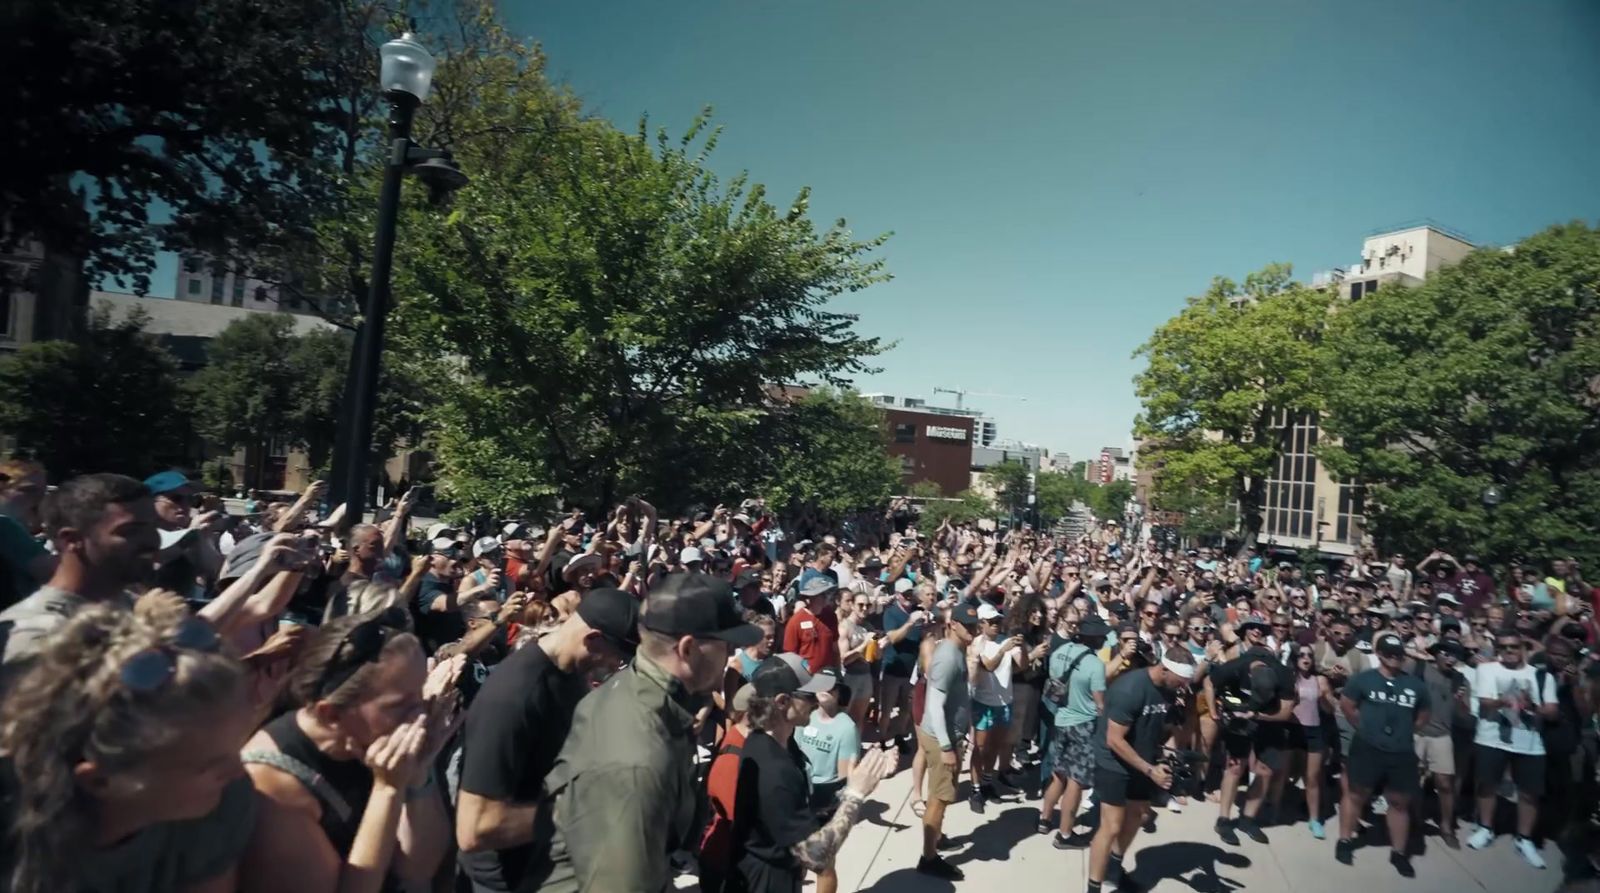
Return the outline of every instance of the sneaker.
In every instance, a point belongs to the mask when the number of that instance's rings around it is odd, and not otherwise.
[[[1489,828],[1479,825],[1469,837],[1467,841],[1467,846],[1472,849],[1479,850],[1487,848],[1492,842],[1494,838],[1494,834]]]
[[[925,856],[920,858],[916,868],[917,872],[946,880],[957,881],[964,879],[964,874],[961,870],[938,855],[929,857]]]
[[[1337,840],[1335,848],[1335,857],[1338,862],[1344,865],[1348,866],[1353,864],[1353,855],[1355,847],[1355,842],[1351,839],[1345,838]]]
[[[1119,893],[1145,893],[1148,889],[1144,884],[1138,881],[1126,872],[1117,882],[1114,889]]]
[[[1387,814],[1389,808],[1386,798],[1380,794],[1371,801],[1371,805],[1372,813],[1377,816],[1383,816]]]
[[[1168,811],[1175,814],[1182,814],[1185,803],[1185,798],[1181,797],[1174,797],[1169,800],[1167,807]]]
[[[1240,843],[1239,839],[1231,823],[1224,819],[1218,819],[1214,828],[1220,839],[1226,844],[1237,847]]]
[[[986,799],[991,800],[996,800],[1001,799],[1001,795],[994,783],[982,783],[978,790],[979,794]]]
[[[1408,856],[1398,851],[1391,851],[1389,862],[1403,878],[1415,878],[1415,871]]]
[[[1059,850],[1066,850],[1083,849],[1087,847],[1090,841],[1086,835],[1081,836],[1076,833],[1070,836],[1063,836],[1057,831],[1052,840],[1052,846]]]
[[[985,799],[982,793],[976,792],[969,797],[969,805],[974,814],[983,815],[985,811]]]
[[[1325,839],[1325,829],[1322,822],[1314,819],[1308,822],[1308,827],[1310,832],[1314,839],[1321,840]]]
[[[1537,869],[1545,869],[1547,866],[1537,845],[1530,839],[1520,836],[1515,838],[1514,847],[1519,854],[1528,864]]]
[[[1247,816],[1241,816],[1235,824],[1236,829],[1259,844],[1268,844],[1268,838],[1255,820]]]
[[[1153,810],[1146,812],[1144,821],[1141,826],[1141,830],[1147,834],[1155,834],[1157,829]]]
[[[1057,823],[1045,818],[1039,818],[1036,823],[1036,830],[1038,834],[1046,834],[1056,827]]]
[[[961,845],[957,843],[946,835],[942,833],[936,843],[936,850],[941,851],[949,851],[959,849]]]

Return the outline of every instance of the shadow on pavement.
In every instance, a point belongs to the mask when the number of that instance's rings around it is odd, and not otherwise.
[[[870,800],[863,804],[858,814],[861,821],[870,824],[897,831],[906,830],[912,826],[888,820],[886,816],[889,812],[889,805],[880,801]]]
[[[1145,886],[1153,886],[1163,880],[1181,880],[1197,893],[1225,893],[1245,887],[1241,881],[1221,876],[1217,869],[1218,863],[1233,868],[1248,868],[1252,863],[1248,857],[1210,844],[1185,841],[1175,841],[1137,850],[1129,870],[1133,878]]]
[[[958,865],[974,861],[997,861],[1007,859],[1020,841],[1036,834],[1035,825],[1038,815],[1037,808],[1021,804],[991,817],[987,817],[984,824],[974,829],[970,834],[950,839],[954,843],[965,847],[963,851],[948,858],[951,863]]]
[[[956,887],[953,882],[934,878],[908,868],[893,871],[876,880],[871,886],[860,888],[862,893],[954,893]]]

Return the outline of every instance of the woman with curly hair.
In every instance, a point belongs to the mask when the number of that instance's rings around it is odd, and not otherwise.
[[[10,889],[19,893],[60,893],[77,890],[216,892],[235,890],[239,863],[256,824],[257,800],[240,762],[239,750],[257,722],[243,664],[225,651],[215,631],[173,599],[143,600],[133,611],[111,606],[86,606],[50,638],[34,664],[18,680],[0,711],[0,742],[11,769],[12,840],[8,855]]]
[[[1014,750],[1019,758],[1024,757],[1038,736],[1038,716],[1041,689],[1044,684],[1051,641],[1051,629],[1047,622],[1047,607],[1044,599],[1039,593],[1024,593],[1013,602],[1006,614],[1004,635],[1022,637],[1022,662],[1013,675],[1013,718],[1011,726],[1012,748],[1001,752],[1003,761],[1005,754]]]

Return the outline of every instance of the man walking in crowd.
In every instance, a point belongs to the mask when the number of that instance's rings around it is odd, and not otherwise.
[[[916,871],[947,880],[962,880],[965,874],[938,855],[945,812],[957,799],[959,751],[970,722],[970,698],[966,650],[976,637],[979,622],[976,610],[964,602],[950,609],[945,637],[935,646],[928,666],[925,706],[917,737],[926,765],[927,803],[923,821],[923,847]]]
[[[1257,819],[1275,773],[1284,770],[1288,735],[1287,723],[1293,719],[1295,682],[1291,671],[1266,643],[1267,621],[1254,614],[1242,622],[1243,649],[1239,656],[1210,670],[1204,681],[1205,695],[1221,727],[1226,760],[1221,785],[1216,833],[1228,845],[1239,845],[1235,829],[1260,844],[1269,842]],[[1233,808],[1239,785],[1247,770],[1253,775],[1240,816],[1234,821]]]
[[[1405,644],[1396,634],[1383,634],[1374,645],[1380,666],[1357,675],[1345,685],[1339,705],[1355,731],[1350,755],[1348,789],[1340,809],[1340,835],[1335,847],[1336,860],[1346,865],[1352,864],[1358,820],[1372,794],[1383,791],[1388,801],[1387,823],[1391,850],[1390,862],[1403,877],[1415,876],[1408,854],[1410,821],[1409,801],[1420,789],[1414,732],[1426,723],[1430,707],[1428,689],[1421,680],[1404,672]]]
[[[1438,801],[1440,837],[1447,847],[1459,850],[1460,842],[1456,832],[1456,770],[1453,731],[1462,722],[1471,720],[1467,715],[1471,684],[1457,669],[1467,652],[1455,640],[1441,639],[1428,649],[1433,660],[1420,662],[1419,675],[1426,687],[1430,708],[1425,723],[1418,727],[1415,735],[1416,753],[1424,778],[1431,776]],[[1415,813],[1417,820],[1422,820],[1421,798],[1417,797]]]
[[[1196,675],[1193,659],[1185,647],[1173,647],[1163,652],[1155,665],[1123,673],[1105,692],[1105,710],[1096,723],[1096,764],[1095,787],[1101,808],[1100,824],[1091,844],[1086,893],[1101,893],[1103,884],[1109,881],[1117,888],[1137,887],[1124,879],[1123,859],[1144,821],[1154,794],[1171,788],[1173,777],[1170,767],[1160,761],[1161,749],[1169,734],[1167,714],[1175,702],[1176,692]]]
[[[1062,703],[1052,719],[1056,730],[1046,759],[1050,761],[1051,779],[1041,803],[1038,830],[1043,834],[1056,827],[1053,843],[1058,849],[1082,848],[1087,842],[1074,834],[1077,813],[1084,791],[1094,785],[1096,722],[1103,710],[1107,683],[1104,663],[1098,657],[1111,628],[1098,616],[1079,622],[1075,640],[1056,649],[1050,656],[1046,692]],[[1052,821],[1051,810],[1060,802],[1059,824]]]
[[[761,639],[761,628],[742,622],[729,583],[704,574],[669,574],[647,599],[640,621],[640,645],[633,665],[617,674],[579,704],[571,730],[545,782],[546,798],[540,809],[552,809],[554,837],[546,864],[529,867],[529,876],[545,891],[658,891],[671,877],[670,853],[691,846],[698,834],[693,728],[697,697],[707,696],[721,684],[732,648],[745,647]]]
[[[473,702],[464,727],[461,783],[455,826],[461,866],[476,893],[517,890],[532,856],[536,820],[548,826],[550,812],[541,809],[544,778],[555,762],[580,699],[589,692],[588,673],[612,669],[631,657],[637,644],[637,599],[617,589],[597,589],[584,596],[573,615],[552,633],[499,662]]]

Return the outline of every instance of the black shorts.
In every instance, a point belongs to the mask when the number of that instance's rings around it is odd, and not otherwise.
[[[1102,804],[1114,806],[1125,806],[1130,802],[1149,802],[1157,789],[1155,783],[1145,775],[1137,773],[1124,774],[1120,772],[1111,771],[1097,766],[1095,772],[1095,798]]]
[[[1414,751],[1398,752],[1379,750],[1358,735],[1353,739],[1346,769],[1346,776],[1351,786],[1371,794],[1382,792],[1399,795],[1416,794],[1420,789],[1420,777],[1417,758]]]
[[[1289,750],[1318,754],[1325,753],[1328,747],[1323,726],[1305,726],[1297,722],[1288,724],[1287,733],[1287,746]]]
[[[1504,775],[1509,763],[1512,780],[1520,796],[1526,795],[1536,797],[1542,796],[1545,790],[1546,756],[1515,753],[1477,743],[1474,750],[1477,787],[1480,794],[1493,789]]]
[[[1284,767],[1284,752],[1289,743],[1287,724],[1258,722],[1248,734],[1223,733],[1224,752],[1230,759],[1248,762],[1251,755],[1275,772]]]

